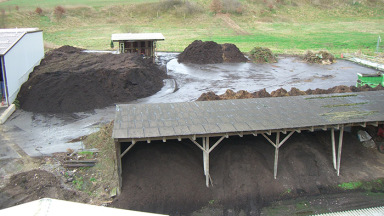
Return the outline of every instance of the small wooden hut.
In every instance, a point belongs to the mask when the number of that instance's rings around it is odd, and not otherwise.
[[[137,53],[150,57],[154,57],[156,46],[156,42],[158,41],[165,40],[164,36],[160,33],[122,33],[120,34],[112,34],[112,39],[111,37],[112,42],[118,42],[118,52],[121,53]]]

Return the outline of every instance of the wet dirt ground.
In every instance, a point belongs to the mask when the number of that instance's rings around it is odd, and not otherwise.
[[[194,101],[203,93],[210,91],[220,94],[224,93],[227,89],[254,91],[265,88],[268,92],[282,87],[288,89],[295,87],[302,90],[320,88],[328,88],[339,85],[344,85],[348,86],[355,85],[357,78],[356,73],[374,73],[378,71],[344,60],[338,60],[336,64],[328,65],[309,64],[296,57],[280,57],[278,63],[270,64],[238,63],[210,64],[203,65],[189,64],[181,64],[177,62],[177,53],[158,53],[158,64],[167,64],[167,72],[170,79],[164,80],[165,86],[157,93],[149,97],[130,102],[131,103],[160,103]],[[93,111],[68,114],[39,114],[17,110],[4,125],[0,125],[1,137],[0,146],[8,151],[8,155],[0,155],[0,158],[19,157],[8,145],[17,145],[30,156],[36,156],[49,155],[55,152],[64,152],[68,149],[83,149],[81,142],[68,143],[72,140],[98,130],[98,125],[113,120],[115,107],[111,106],[103,109],[97,109]]]
[[[357,77],[356,73],[376,73],[376,70],[364,67],[348,61],[340,60],[332,65],[326,65],[308,64],[295,57],[280,57],[278,63],[270,64],[257,64],[249,63],[201,65],[189,64],[179,64],[176,59],[177,53],[159,53],[159,62],[167,62],[168,79],[164,81],[165,85],[162,90],[152,96],[134,101],[129,103],[154,103],[194,101],[204,92],[213,91],[218,94],[222,94],[228,89],[254,91],[266,88],[268,92],[282,87],[288,89],[294,87],[304,90],[311,88],[328,88],[338,85],[355,85]],[[115,107],[111,106],[103,109],[98,109],[91,112],[85,112],[69,114],[54,114],[46,115],[17,110],[5,124],[0,126],[0,148],[6,150],[8,154],[1,154],[0,159],[16,158],[26,154],[30,156],[37,156],[50,155],[55,152],[64,152],[68,149],[83,149],[82,142],[69,143],[74,139],[98,130],[98,125],[113,120]]]

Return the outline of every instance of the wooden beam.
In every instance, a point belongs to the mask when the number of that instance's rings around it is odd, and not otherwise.
[[[115,140],[115,144],[116,162],[116,168],[118,176],[118,187],[117,194],[120,194],[122,186],[122,170],[121,155],[121,146],[120,142],[116,141]]]
[[[277,172],[278,160],[278,156],[280,141],[280,132],[277,132],[276,135],[275,151],[274,167],[274,179],[278,178],[277,177]]]
[[[341,156],[342,146],[343,138],[344,126],[342,125],[340,129],[339,142],[338,151],[337,166],[337,176],[339,176],[340,172],[340,168]]]
[[[292,136],[295,131],[291,131],[280,143],[278,146],[279,149],[291,136]]]
[[[370,124],[373,126],[378,127],[378,122],[374,122]]]
[[[261,134],[266,138],[268,142],[274,146],[276,149],[276,144],[272,141],[263,133]]]
[[[332,152],[333,166],[335,170],[337,170],[336,163],[336,156],[335,143],[334,128],[332,128],[331,131],[331,138]]]
[[[208,153],[210,153],[214,148],[220,144],[225,137],[226,136],[222,136],[210,149],[209,147]]]
[[[189,138],[196,146],[200,148],[203,152],[206,151],[196,140],[193,140],[193,138]]]
[[[206,160],[205,164],[206,168],[206,186],[209,187],[210,176],[209,167],[209,152],[210,146],[209,141],[209,137],[204,138],[206,139],[205,144],[205,149],[206,151],[202,153],[206,155]]]
[[[122,158],[135,144],[136,143],[132,143],[121,155],[120,157]]]

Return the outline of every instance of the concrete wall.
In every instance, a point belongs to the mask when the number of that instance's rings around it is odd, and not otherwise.
[[[35,66],[39,65],[41,60],[44,56],[43,32],[39,32],[27,33],[5,54],[4,58],[4,62],[7,82],[8,98],[8,105],[12,104],[16,98],[21,86],[24,82],[28,80],[30,74],[33,70]]]

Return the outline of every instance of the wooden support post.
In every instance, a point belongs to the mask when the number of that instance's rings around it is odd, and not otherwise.
[[[277,176],[278,158],[279,148],[292,136],[295,131],[291,131],[280,143],[280,132],[277,132],[276,135],[276,141],[275,143],[270,139],[263,133],[262,134],[267,140],[267,141],[275,147],[275,152],[274,169],[274,177],[276,180]]]
[[[203,151],[203,162],[204,174],[206,178],[206,185],[208,188],[210,184],[213,185],[213,183],[212,179],[210,175],[210,166],[209,159],[210,161],[209,155],[212,150],[219,145],[221,141],[225,138],[226,138],[226,135],[223,135],[217,142],[210,147],[210,144],[209,137],[202,137],[202,146],[195,140],[192,138],[190,138],[191,141]]]
[[[116,168],[118,176],[118,187],[117,194],[120,194],[122,186],[122,172],[121,155],[121,146],[120,142],[116,141],[115,140],[115,144],[116,160]]]
[[[203,161],[204,175],[206,175],[206,153],[205,155],[206,147],[206,141],[204,136],[202,139],[203,150],[204,148],[203,153]]]
[[[274,179],[276,179],[277,175],[278,158],[278,154],[280,143],[280,132],[277,132],[276,135],[275,151],[274,169]]]
[[[121,152],[120,158],[122,158],[133,146],[137,143],[133,141],[132,141],[131,145],[122,153]]]
[[[210,150],[209,143],[209,137],[204,137],[202,138],[203,144],[203,150],[204,148],[203,154],[203,158],[204,174],[206,178],[206,186],[209,187],[210,178],[209,169],[209,148]]]
[[[204,138],[206,139],[206,146],[205,150],[207,151],[203,152],[206,154],[206,165],[205,163],[206,167],[206,186],[209,187],[210,178],[209,165],[209,152],[210,146],[209,141],[209,137]]]
[[[335,143],[334,128],[332,128],[331,131],[331,135],[332,147],[332,151],[333,165],[335,170],[337,170],[336,163],[336,156]]]
[[[337,166],[337,176],[339,176],[340,172],[340,167],[341,157],[342,145],[343,139],[344,125],[342,125],[340,129],[339,142],[338,151]]]

